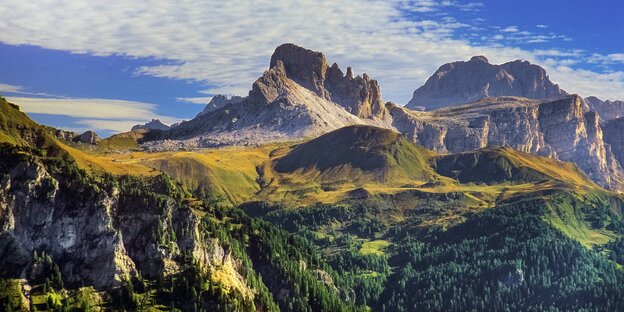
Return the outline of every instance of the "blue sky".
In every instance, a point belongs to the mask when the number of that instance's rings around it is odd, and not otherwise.
[[[291,42],[326,53],[329,62],[336,62],[343,68],[352,65],[356,74],[366,72],[380,82],[384,99],[403,104],[437,67],[446,62],[469,59],[472,55],[484,54],[495,64],[522,58],[544,66],[554,81],[567,91],[585,96],[596,95],[605,99],[624,99],[624,37],[620,22],[624,7],[619,1],[463,1],[435,0],[359,1],[354,0],[332,1],[296,0],[283,3],[261,0],[250,4],[246,1],[180,1],[176,4],[161,0],[134,2],[112,1],[96,4],[91,1],[70,1],[62,2],[5,0],[0,6],[3,22],[0,26],[0,94],[18,104],[36,120],[42,123],[78,131],[93,129],[103,136],[126,130],[133,124],[157,118],[169,123],[193,117],[213,95],[220,93],[246,95],[252,83],[267,68],[272,50],[282,42]]]

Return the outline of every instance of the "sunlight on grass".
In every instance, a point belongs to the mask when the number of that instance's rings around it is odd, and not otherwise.
[[[363,243],[359,251],[361,255],[362,254],[365,255],[370,254],[381,255],[385,254],[385,250],[392,244],[389,241],[385,240],[375,240],[371,241],[368,241]]]

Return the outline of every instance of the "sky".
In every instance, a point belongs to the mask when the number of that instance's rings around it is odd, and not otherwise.
[[[484,55],[495,64],[521,59],[544,66],[552,80],[568,92],[612,100],[624,100],[624,27],[620,23],[624,2],[613,0],[592,1],[570,0],[477,1],[463,0],[360,0],[324,1],[319,0],[197,1],[181,0],[117,1],[3,0],[0,6],[0,95],[17,104],[34,119],[41,123],[79,132],[91,129],[104,136],[126,131],[133,125],[157,118],[169,124],[194,117],[215,94],[246,95],[253,82],[267,69],[272,51],[280,44],[289,42],[324,53],[330,63],[337,62],[343,70],[350,65],[356,74],[366,73],[379,81],[384,100],[404,105],[412,94],[441,64],[468,59],[474,55]]]

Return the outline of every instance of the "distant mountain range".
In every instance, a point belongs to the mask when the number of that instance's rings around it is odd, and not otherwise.
[[[285,44],[278,47],[271,58],[270,67],[253,85],[248,97],[229,99],[218,95],[212,104],[195,118],[189,121],[184,122],[154,139],[165,139],[184,140],[184,146],[209,146],[258,144],[264,142],[291,140],[307,137],[313,137],[346,126],[356,124],[365,124],[390,127],[390,117],[387,113],[377,81],[371,79],[366,75],[354,77],[350,68],[344,74],[336,63],[329,67],[325,56],[321,53],[312,51],[290,44]],[[153,149],[160,147],[152,144]]]
[[[130,131],[145,130],[166,130],[170,129],[170,126],[166,125],[159,120],[157,119],[152,119],[151,121],[144,124],[138,124],[132,127]]]
[[[603,101],[598,98],[594,96],[586,97],[585,100],[590,110],[597,112],[603,121],[607,121],[619,118],[624,117],[624,101]]]
[[[568,94],[560,89],[558,85],[551,82],[545,70],[539,66],[528,62],[519,60],[498,65],[490,64],[487,58],[483,56],[476,56],[465,62],[461,61],[444,64],[427,80],[425,84],[414,91],[412,99],[407,103],[406,108],[428,110],[444,107],[464,104],[488,97],[509,96],[515,96],[533,99],[542,99],[559,97]]]
[[[350,67],[344,74],[336,63],[329,66],[324,54],[290,44],[278,46],[271,57],[270,68],[253,85],[247,98],[216,96],[197,117],[168,130],[150,134],[145,137],[145,146],[151,150],[162,150],[233,145],[255,145],[269,142],[298,140],[313,137],[348,125],[371,125],[399,132],[418,144],[440,153],[456,153],[492,146],[507,146],[521,151],[576,163],[599,184],[612,189],[623,189],[624,172],[619,161],[621,150],[613,136],[615,132],[603,131],[599,116],[592,112],[581,97],[568,94],[550,81],[544,69],[524,61],[516,61],[498,65],[491,64],[482,56],[473,57],[470,61],[445,64],[421,87],[414,92],[414,97],[406,107],[383,101],[378,83],[366,74],[354,77]],[[615,105],[610,102],[599,102],[591,98],[591,107],[598,108]],[[431,111],[421,112],[409,109],[422,104],[427,108],[446,107]]]
[[[434,110],[440,108],[465,104],[489,97],[512,96],[534,99],[558,98],[569,94],[551,81],[546,71],[541,67],[525,61],[518,60],[498,65],[490,64],[485,56],[474,56],[468,62],[460,61],[444,64],[427,80],[425,84],[414,91],[412,99],[404,106],[414,110]],[[589,110],[597,112],[602,121],[607,121],[624,116],[624,101],[603,101],[595,96],[584,98]]]

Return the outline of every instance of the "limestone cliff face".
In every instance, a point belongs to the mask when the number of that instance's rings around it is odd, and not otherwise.
[[[598,98],[594,96],[586,97],[585,100],[591,110],[596,111],[600,117],[603,122],[619,118],[624,117],[624,101],[603,101]]]
[[[327,99],[328,95],[324,87],[326,77],[326,73],[328,68],[325,56],[320,52],[313,51],[291,44],[283,44],[276,48],[276,49],[271,57],[269,69],[278,66],[283,67],[285,75],[291,79],[322,97]],[[282,63],[280,66],[278,62]]]
[[[604,141],[610,145],[613,153],[619,162],[620,164],[624,164],[624,117],[609,121],[604,125]]]
[[[145,198],[134,199],[131,195],[120,193],[117,188],[103,189],[88,184],[80,186],[80,182],[58,180],[48,173],[45,166],[31,158],[19,162],[9,170],[0,168],[0,261],[1,273],[16,277],[25,275],[32,261],[33,251],[46,252],[59,266],[66,285],[92,285],[97,288],[106,289],[117,286],[123,281],[135,276],[140,271],[142,276],[153,278],[162,275],[177,273],[180,267],[181,252],[192,253],[204,269],[219,267],[225,273],[240,281],[240,285],[245,285],[244,278],[238,273],[239,265],[220,245],[218,240],[210,238],[200,239],[199,230],[199,218],[188,209],[171,200],[158,207],[144,204]],[[159,231],[178,233],[174,240],[164,243],[153,235]]]
[[[386,114],[381,96],[381,92],[377,81],[370,79],[367,74],[353,78],[351,66],[347,68],[345,76],[335,62],[329,69],[325,85],[330,95],[330,99],[335,102],[346,108],[347,111],[359,117],[366,118],[383,118]]]
[[[389,105],[390,112],[393,117],[393,126],[416,142],[426,147],[442,153],[453,153],[476,149],[488,146],[508,146],[521,151],[575,163],[589,175],[593,180],[602,185],[614,189],[623,189],[619,181],[623,175],[621,167],[608,145],[603,140],[603,134],[596,112],[588,112],[581,97],[574,95],[554,100],[539,101],[512,97],[489,98],[466,105],[427,112],[415,112],[393,105]]]
[[[116,286],[122,279],[127,278],[136,273],[135,265],[128,256],[122,240],[122,234],[112,226],[112,214],[116,200],[114,194],[100,193],[93,197],[89,203],[79,203],[75,201],[68,201],[65,194],[59,192],[59,183],[49,175],[43,166],[30,162],[21,162],[2,179],[0,194],[0,215],[1,233],[0,244],[4,247],[0,253],[4,265],[11,264],[13,268],[28,265],[33,250],[45,250],[55,259],[65,259],[67,265],[61,267],[68,283],[77,283],[84,280],[98,287]]]
[[[323,53],[308,50],[293,44],[284,44],[277,47],[271,58],[270,67],[275,67],[281,61],[285,70],[286,76],[325,99],[336,103],[343,107],[349,112],[359,117],[366,118],[376,117],[381,118],[385,113],[381,92],[377,81],[369,78],[367,74],[360,76],[354,77],[350,66],[345,75],[335,62],[330,68]]]
[[[427,80],[425,84],[414,91],[413,96],[406,106],[411,109],[422,108],[429,110],[468,103],[487,97],[514,96],[537,99],[556,97],[567,94],[549,79],[545,70],[539,66],[531,64],[526,61],[519,60],[498,65],[490,64],[485,56],[475,56],[466,62],[460,61],[443,65]]]

